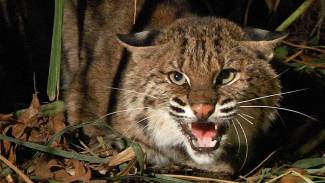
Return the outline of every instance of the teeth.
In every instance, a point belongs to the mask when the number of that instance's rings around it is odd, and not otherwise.
[[[192,144],[196,147],[200,147],[197,140],[196,139],[192,139]],[[211,143],[213,143],[209,145],[212,147],[214,147],[217,143],[219,140],[218,139],[214,139],[214,141],[213,139]]]
[[[212,147],[214,147],[216,145],[217,141],[218,140],[213,140],[212,143]]]
[[[188,123],[188,127],[190,131],[192,131],[192,127],[191,123]]]
[[[215,124],[215,130],[218,130],[218,126],[219,125]]]
[[[192,142],[195,147],[199,147],[199,143],[198,145],[197,140],[193,139],[192,138]]]

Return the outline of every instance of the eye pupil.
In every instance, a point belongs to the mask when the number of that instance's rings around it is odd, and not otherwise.
[[[230,71],[228,70],[224,70],[221,74],[220,78],[223,79],[228,78],[230,74]]]
[[[222,71],[221,72],[217,78],[215,84],[218,85],[225,85],[229,83],[234,80],[236,75],[236,71],[232,69],[226,69]]]
[[[183,74],[179,72],[175,71],[174,72],[170,72],[169,75],[169,80],[173,83],[178,85],[182,85],[187,82],[186,81],[186,80]]]
[[[183,75],[179,73],[175,73],[174,78],[176,81],[181,81],[183,79]]]

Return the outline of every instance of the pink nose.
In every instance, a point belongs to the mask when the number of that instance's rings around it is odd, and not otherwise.
[[[214,105],[210,104],[193,104],[195,105],[191,105],[193,106],[191,107],[194,113],[197,117],[199,119],[206,119],[213,113],[214,109]]]

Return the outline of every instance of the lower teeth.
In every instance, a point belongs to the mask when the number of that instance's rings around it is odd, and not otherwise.
[[[191,140],[193,145],[196,147],[200,147],[202,146],[199,146],[198,142],[196,141],[198,140],[193,139]],[[218,136],[218,138],[212,141],[211,147],[215,147],[216,143],[217,145],[218,140],[216,140],[220,138]]]

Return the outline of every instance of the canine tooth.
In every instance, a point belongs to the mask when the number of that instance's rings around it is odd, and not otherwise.
[[[218,128],[218,125],[216,123],[215,125],[215,130],[219,129]]]
[[[188,123],[188,127],[190,131],[191,130],[192,132],[192,127],[191,123]]]
[[[198,146],[197,140],[194,140],[193,138],[192,142],[195,147],[199,147]]]
[[[213,140],[212,143],[213,148],[217,143],[217,140]]]

